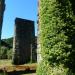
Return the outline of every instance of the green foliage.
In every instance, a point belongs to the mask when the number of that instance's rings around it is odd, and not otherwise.
[[[0,55],[0,59],[12,59],[12,47],[10,50],[8,46],[6,46],[3,44],[2,46],[1,44]],[[11,47],[13,46],[13,38],[12,37],[7,39],[2,39],[3,41]]]
[[[1,47],[0,52],[0,59],[7,59],[7,49],[5,47]]]
[[[13,46],[13,37],[6,39],[1,39],[11,46]]]
[[[43,63],[45,62],[43,60],[38,66],[37,71],[37,75],[47,75],[48,68],[47,64]]]
[[[43,61],[47,62],[48,64],[52,66],[52,65],[56,65],[55,67],[60,64],[64,64],[65,67],[67,67],[73,71],[75,71],[75,46],[74,47],[75,43],[75,21],[73,16],[74,16],[71,8],[71,4],[69,0],[40,0],[39,15],[40,32],[40,36],[41,50]],[[54,75],[52,74],[47,74],[46,69],[47,64],[45,64],[44,68],[41,64],[41,66],[39,70],[41,69],[41,74],[40,72],[38,75]],[[64,75],[68,75],[66,73],[66,71]],[[44,69],[42,71],[41,67],[42,68]],[[58,71],[58,66],[57,69]],[[61,75],[63,74],[58,74]],[[63,70],[64,72],[64,69]],[[45,74],[44,73],[45,71]]]
[[[11,49],[7,51],[7,59],[12,59],[12,49]]]
[[[75,75],[75,73],[71,73],[73,72],[69,70],[69,68],[62,67],[64,66],[62,64],[56,65],[50,66],[52,65],[50,65],[46,62],[42,61],[38,67],[37,70],[37,75]]]
[[[72,4],[72,8],[74,15],[75,13],[75,0],[70,0],[70,1]]]
[[[12,59],[12,49],[9,49],[5,47],[1,47],[0,52],[0,59]]]

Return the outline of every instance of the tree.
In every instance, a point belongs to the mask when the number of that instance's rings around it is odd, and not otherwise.
[[[73,16],[74,16],[71,6],[71,4],[69,0],[40,0],[39,14],[39,18],[40,32],[41,49],[42,60],[40,64],[42,64],[39,68],[37,75],[59,75],[57,74],[62,75],[67,75],[68,73],[68,71],[70,75],[72,75],[70,72],[74,72],[75,71],[74,66],[75,68],[75,45],[74,47],[75,43],[75,21]],[[56,74],[55,70],[58,71]],[[61,70],[60,72],[59,74],[59,70]]]
[[[0,59],[7,59],[7,50],[9,50],[5,47],[1,47],[0,52]]]
[[[12,59],[12,49],[10,49],[6,47],[4,47],[2,46],[0,50],[0,60],[5,59]]]
[[[9,37],[11,38],[3,39],[1,40],[5,42],[8,44],[12,47],[13,45],[13,37]]]

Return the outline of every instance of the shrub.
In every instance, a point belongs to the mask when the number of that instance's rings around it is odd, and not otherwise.
[[[12,49],[9,49],[5,47],[1,47],[0,52],[0,59],[12,59]]]
[[[12,49],[11,49],[7,51],[7,55],[8,59],[12,59]]]
[[[1,47],[0,52],[0,59],[7,59],[7,48],[5,47]]]

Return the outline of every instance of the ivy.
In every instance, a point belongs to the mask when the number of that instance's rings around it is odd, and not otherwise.
[[[39,19],[40,31],[40,35],[41,49],[41,53],[43,61],[48,63],[50,65],[55,65],[64,64],[64,66],[72,70],[73,71],[75,71],[74,66],[75,68],[75,59],[74,61],[75,57],[75,21],[73,17],[74,15],[72,10],[70,1],[68,0],[40,0],[39,15]],[[42,73],[38,75],[43,75],[43,71],[40,71],[42,72]],[[43,69],[45,69],[44,67]],[[49,75],[48,73],[47,75]],[[46,64],[45,65],[46,67]]]

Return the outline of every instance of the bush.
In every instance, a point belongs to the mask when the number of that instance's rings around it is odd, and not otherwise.
[[[0,59],[12,59],[12,49],[9,49],[5,47],[1,47],[0,54]]]
[[[57,64],[59,66],[60,64],[64,64],[64,66],[70,69],[70,71],[74,72],[75,71],[74,67],[75,69],[75,21],[73,17],[74,16],[71,8],[71,4],[69,0],[40,0],[39,14],[40,34],[41,51],[42,58],[44,62],[48,62],[43,64],[45,65],[41,65],[39,69],[40,70],[41,68],[41,71],[37,71],[42,73],[37,74],[39,75],[44,75],[45,72],[45,75],[53,75],[46,72],[50,72],[46,70],[48,70],[47,65],[48,63],[51,66],[55,65],[56,70],[58,70]],[[64,75],[68,75],[66,71],[64,74]],[[63,71],[64,73],[64,69],[63,67]],[[50,68],[53,70],[55,69]],[[63,74],[58,74],[61,75]],[[55,72],[54,70],[53,72]]]
[[[8,59],[12,59],[12,49],[11,49],[7,51],[7,55]]]
[[[0,59],[7,59],[7,48],[5,47],[1,47],[0,54]]]

